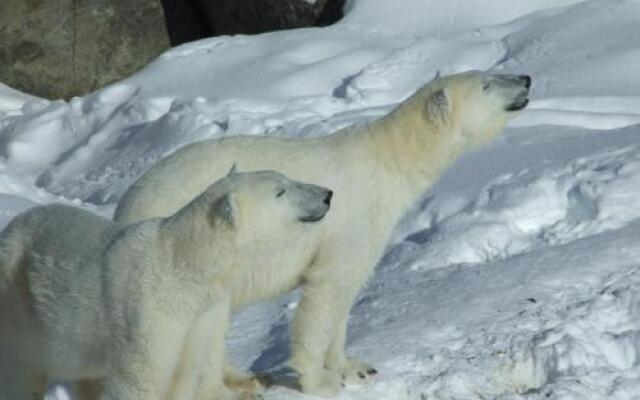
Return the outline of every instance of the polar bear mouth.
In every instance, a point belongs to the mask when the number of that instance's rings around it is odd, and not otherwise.
[[[530,100],[526,97],[526,93],[521,99],[520,96],[513,101],[508,107],[507,105],[506,111],[518,111],[523,109],[528,105],[529,101]]]
[[[506,107],[506,111],[517,111],[521,110],[526,107],[529,102],[528,96],[532,81],[530,76],[526,75],[521,75],[516,77],[510,76],[505,80],[511,85],[518,87],[518,92],[510,104]]]
[[[333,191],[325,188],[314,186],[313,195],[313,199],[311,203],[311,207],[309,207],[304,211],[309,214],[298,218],[299,221],[305,223],[310,223],[317,222],[323,219],[329,210],[333,194]]]
[[[326,214],[327,213],[324,213],[320,215],[312,215],[304,216],[299,218],[299,221],[305,223],[310,223],[317,222],[323,219]]]

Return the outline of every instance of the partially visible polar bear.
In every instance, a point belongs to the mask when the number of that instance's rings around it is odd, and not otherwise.
[[[295,178],[334,188],[336,192],[332,212],[323,225],[324,236],[318,252],[309,264],[304,266],[303,293],[293,322],[291,366],[300,374],[300,385],[304,392],[325,395],[336,394],[344,378],[352,381],[365,380],[377,371],[364,363],[345,356],[344,350],[348,312],[360,288],[379,259],[398,219],[464,150],[484,144],[500,133],[511,115],[526,106],[531,80],[528,76],[500,75],[477,72],[468,72],[436,79],[424,86],[385,117],[362,126],[349,127],[324,137],[309,139],[293,139],[269,137],[232,137],[195,143],[177,151],[154,166],[132,186],[119,203],[115,215],[117,221],[132,222],[151,217],[168,215],[188,202],[214,178],[221,176],[235,160],[245,168],[279,170]],[[260,290],[236,295],[233,307],[238,307],[264,297]]]
[[[262,291],[281,291],[280,285],[294,285],[317,248],[317,223],[328,211],[332,192],[322,187],[293,181],[278,173],[264,171],[251,173],[233,173],[214,184],[172,216],[124,226],[73,207],[56,205],[35,208],[16,217],[0,235],[0,400],[42,400],[47,383],[57,380],[92,380],[103,385],[102,400],[187,399],[225,400],[253,398],[251,394],[235,392],[224,386],[222,379],[224,340],[232,293],[256,286]],[[297,262],[291,264],[292,270],[269,270],[261,264],[280,251]],[[208,374],[204,378],[201,372],[208,361]],[[84,398],[97,398],[98,390]]]

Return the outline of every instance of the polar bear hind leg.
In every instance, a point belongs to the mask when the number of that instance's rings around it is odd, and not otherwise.
[[[6,357],[13,352],[0,348],[1,353],[0,358],[0,399],[15,400],[28,400],[43,399],[47,389],[47,377],[42,373],[36,372],[31,366],[21,363],[17,357]]]

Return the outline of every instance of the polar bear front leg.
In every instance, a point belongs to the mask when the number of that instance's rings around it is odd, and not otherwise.
[[[324,363],[326,369],[338,372],[343,378],[346,384],[365,384],[371,382],[377,373],[377,371],[374,367],[355,358],[348,358],[345,353],[348,318],[347,314],[339,323],[326,355]]]
[[[193,398],[195,393],[200,391],[203,385],[219,385],[221,377],[218,369],[208,370],[208,363],[213,351],[218,352],[224,350],[224,338],[229,316],[229,296],[222,296],[221,300],[210,306],[208,310],[198,317],[189,330],[183,349],[181,359],[173,378],[171,389],[168,398],[173,399],[188,399]],[[217,382],[212,384],[209,382]]]
[[[178,321],[168,316],[161,316],[155,315],[151,321],[143,321],[138,325],[143,325],[144,329],[117,332],[116,344],[109,351],[108,373],[104,383],[103,400],[155,400],[165,398],[180,358],[182,348],[187,332],[184,321]]]
[[[203,323],[200,324],[200,328],[205,333],[209,333],[207,336],[207,342],[201,344],[199,351],[206,356],[201,373],[201,379],[195,393],[194,399],[199,400],[245,400],[260,399],[259,395],[252,392],[259,387],[248,387],[240,388],[232,386],[227,386],[226,379],[230,378],[226,373],[231,373],[225,363],[225,344],[226,333],[229,325],[230,311],[229,298],[225,301],[211,308],[204,317]],[[201,337],[205,337],[204,333]]]
[[[291,349],[292,355],[289,365],[298,372],[300,388],[305,393],[323,396],[335,396],[344,385],[344,377],[340,371],[325,369],[325,357],[341,321],[346,318],[359,287],[355,288],[351,285],[344,285],[345,281],[323,278],[315,282],[311,276],[303,288],[302,295],[293,321]]]

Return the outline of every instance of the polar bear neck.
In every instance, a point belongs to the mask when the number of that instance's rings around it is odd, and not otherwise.
[[[194,202],[180,210],[175,214],[163,220],[160,229],[160,236],[165,244],[165,249],[168,253],[176,273],[181,277],[187,280],[195,279],[205,284],[208,279],[220,280],[226,271],[234,268],[234,260],[229,259],[229,254],[236,254],[233,227],[220,224],[214,224],[207,215],[206,204],[194,201]],[[225,260],[225,265],[217,265],[221,260]],[[222,254],[226,255],[223,257],[217,257]]]
[[[366,143],[364,147],[387,177],[384,183],[395,182],[406,195],[406,202],[411,203],[428,189],[457,158],[468,145],[461,134],[446,124],[437,125],[431,124],[424,118],[421,112],[412,112],[415,105],[410,103],[402,105],[388,115],[363,127],[359,134],[364,138]]]

